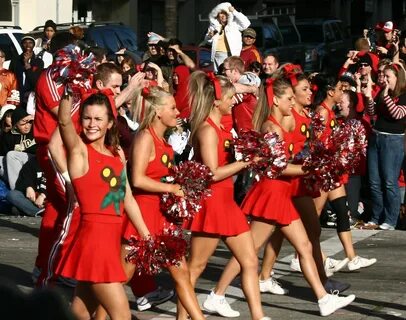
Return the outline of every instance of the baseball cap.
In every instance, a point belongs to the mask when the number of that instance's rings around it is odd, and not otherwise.
[[[382,30],[387,33],[390,32],[392,32],[394,28],[393,22],[392,21],[389,21],[385,22],[385,23],[382,29]]]
[[[148,44],[157,44],[160,40],[160,38],[159,37],[155,35],[151,35],[148,39]]]
[[[0,120],[2,119],[4,115],[7,111],[16,109],[16,106],[11,104],[6,104],[2,106],[0,110]]]
[[[256,38],[256,32],[255,30],[251,28],[248,28],[244,30],[242,34],[244,36],[249,36],[253,38]]]
[[[24,35],[21,39],[21,43],[22,43],[26,40],[30,40],[34,42],[35,45],[35,40],[36,42],[35,38],[29,35]]]

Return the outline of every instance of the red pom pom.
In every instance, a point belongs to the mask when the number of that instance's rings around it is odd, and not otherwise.
[[[285,151],[284,141],[279,139],[279,136],[275,133],[262,134],[252,130],[246,130],[244,129],[240,131],[239,137],[233,141],[237,160],[251,161],[258,157],[261,160],[250,163],[250,168],[261,176],[266,176],[270,178],[277,178],[287,166],[287,159]]]
[[[132,236],[129,240],[129,252],[126,257],[126,261],[134,264],[138,274],[144,274],[155,275],[162,271],[163,268],[178,265],[185,255],[187,248],[187,242],[183,236],[182,230],[171,223],[167,228],[163,230],[162,234],[146,239],[142,239],[137,236]]]
[[[171,167],[169,170],[169,176],[165,178],[167,182],[169,182],[181,185],[182,189],[184,193],[184,197],[179,197],[172,193],[164,193],[161,198],[160,206],[162,211],[176,220],[188,219],[189,220],[193,218],[201,209],[201,203],[203,199],[211,195],[211,191],[208,186],[212,180],[212,173],[208,167],[196,161],[186,161],[176,166]]]

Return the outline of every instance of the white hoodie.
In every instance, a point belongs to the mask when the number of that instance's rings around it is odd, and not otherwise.
[[[225,34],[232,56],[239,56],[242,48],[242,37],[241,32],[249,27],[250,23],[249,19],[243,14],[235,10],[232,12],[229,11],[229,7],[232,6],[231,3],[225,2],[219,4],[210,12],[209,17],[210,25],[206,34],[205,39],[207,42],[212,44],[211,59],[214,60],[215,52],[220,31],[221,31],[221,25],[217,19],[217,15],[222,11],[228,12],[228,19],[227,24],[224,29]],[[210,37],[209,33],[215,31],[214,37]]]

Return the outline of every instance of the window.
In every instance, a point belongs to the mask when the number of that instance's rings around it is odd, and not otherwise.
[[[301,25],[297,25],[297,27],[301,36],[301,38],[302,42],[309,43],[319,43],[324,42],[322,27],[321,25],[309,24],[299,24]]]

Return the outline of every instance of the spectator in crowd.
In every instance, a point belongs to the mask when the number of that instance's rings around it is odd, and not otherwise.
[[[158,43],[161,39],[158,34],[152,34],[148,39],[148,44],[147,42],[148,49],[146,53],[144,54],[143,59],[144,62],[150,62],[159,63],[159,62],[162,58],[161,52]]]
[[[0,110],[0,141],[3,141],[3,137],[4,137],[6,133],[10,132],[12,128],[12,114],[14,110],[16,107],[13,105],[4,105]],[[5,178],[6,167],[5,158],[4,156],[0,156],[0,178]]]
[[[42,59],[36,57],[33,50],[35,45],[35,39],[31,36],[27,35],[22,37],[21,44],[23,49],[23,53],[16,58],[12,59],[10,65],[10,70],[15,73],[17,80],[20,93],[20,101],[26,103],[27,103],[30,95],[34,96],[34,91],[39,77],[44,67],[44,63]]]
[[[188,119],[190,116],[190,106],[187,89],[189,81],[190,73],[189,69],[184,65],[178,65],[174,70],[173,79],[174,93],[174,97],[176,102],[176,106],[179,112],[180,112],[179,117],[180,118]]]
[[[376,115],[376,121],[369,141],[368,152],[368,168],[372,205],[372,215],[371,219],[366,226],[370,228],[379,228],[385,230],[394,230],[398,221],[401,203],[398,180],[404,156],[404,121],[406,113],[401,111],[405,108],[406,102],[406,82],[404,69],[398,64],[393,63],[388,65],[384,68],[384,74],[385,78],[381,92],[375,101],[372,94],[372,81],[370,81],[364,91],[364,94],[368,101],[368,111],[370,115]]]
[[[8,101],[7,100],[11,98],[14,91],[17,91],[17,81],[16,77],[14,73],[4,68],[4,63],[6,59],[5,53],[4,51],[0,49],[0,108],[4,106]],[[14,101],[16,105],[17,104],[19,103],[19,98],[18,96],[18,101]]]
[[[253,72],[254,73],[259,77],[263,71],[262,68],[262,64],[256,61],[253,61],[248,67],[247,71]]]
[[[173,38],[168,41],[167,44],[166,54],[166,58],[162,60],[161,64],[159,65],[162,71],[164,79],[168,82],[169,86],[171,92],[173,92],[173,73],[175,68],[179,65],[184,65],[190,69],[190,70],[194,70],[196,66],[193,60],[186,54],[181,50],[182,43],[179,39]]]
[[[11,190],[15,189],[15,185],[22,167],[30,158],[35,157],[36,147],[36,143],[32,131],[33,117],[26,112],[24,107],[22,106],[15,109],[12,114],[12,129],[3,136],[0,142],[0,156],[6,156],[6,169],[8,182]]]
[[[252,118],[257,102],[255,95],[250,93],[246,93],[240,95],[234,96],[235,104],[232,110],[234,125],[234,127],[238,133],[242,129],[252,129]],[[235,56],[231,56],[224,60],[224,75],[233,83],[239,83],[243,77],[244,73],[244,61],[239,57]]]
[[[394,41],[398,41],[398,34],[397,36],[398,31],[399,30],[395,29],[394,24],[392,21],[388,21],[384,23],[384,24],[380,29],[378,25],[378,31],[379,33],[379,29],[383,34],[383,38],[378,40],[376,47],[377,54],[378,54],[380,58],[387,58],[392,59],[396,52],[396,49],[393,43]]]
[[[41,169],[35,157],[33,157],[25,163],[21,170],[14,189],[7,194],[7,200],[22,214],[28,216],[36,217],[44,211],[44,204],[46,197],[46,193],[45,178]]]
[[[250,23],[249,19],[245,15],[240,12],[236,11],[234,7],[228,2],[218,4],[210,13],[209,18],[210,24],[204,40],[211,44],[211,59],[214,64],[214,71],[217,72],[219,67],[228,56],[239,56],[242,48],[241,35],[242,31],[249,27]]]
[[[96,63],[96,65],[99,65],[103,63],[107,62],[107,50],[103,48],[99,47],[90,47],[86,49],[87,54],[88,53],[92,53],[94,55]]]
[[[251,64],[254,62],[262,63],[262,60],[261,55],[255,45],[256,37],[256,32],[253,28],[248,28],[242,32],[242,41],[243,45],[240,56],[241,58],[244,62],[245,70],[248,71]]]
[[[271,54],[268,54],[264,57],[262,65],[262,78],[264,79],[271,76],[277,70],[279,66],[279,60],[277,56],[273,53],[269,53]]]
[[[44,29],[44,34],[42,40],[42,46],[45,50],[49,51],[50,45],[52,39],[55,35],[57,31],[57,27],[56,23],[52,20],[48,20],[45,22]]]

